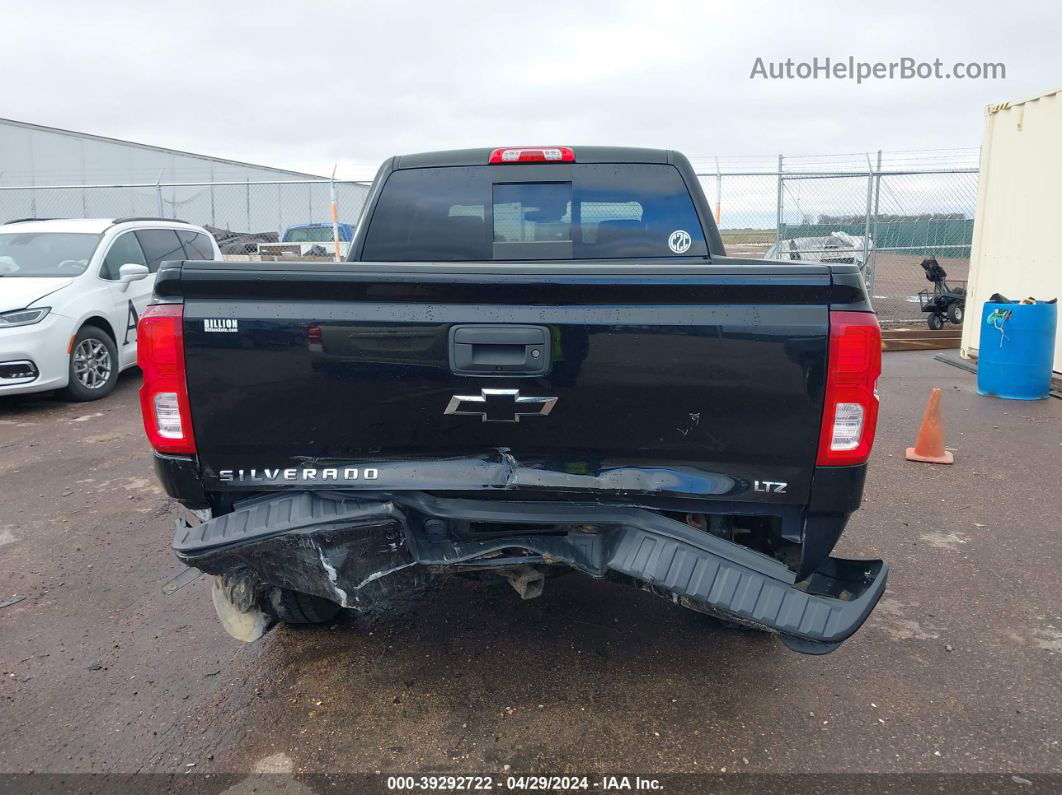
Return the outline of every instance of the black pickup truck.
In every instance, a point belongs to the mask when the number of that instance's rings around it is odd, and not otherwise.
[[[789,648],[806,653],[830,652],[862,625],[885,589],[886,564],[830,557],[850,514],[859,507],[877,417],[880,331],[856,266],[728,258],[702,190],[687,158],[673,151],[594,146],[462,150],[393,157],[380,167],[345,263],[164,262],[139,329],[143,414],[157,473],[167,492],[185,507],[172,545],[182,561],[214,576],[213,601],[229,633],[248,641],[274,622],[329,622],[341,608],[385,612],[451,574],[509,582],[524,599],[537,596],[551,574],[572,571],[628,583],[726,621],[776,633]]]

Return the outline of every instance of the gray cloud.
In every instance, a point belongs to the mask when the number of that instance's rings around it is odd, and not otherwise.
[[[337,161],[344,176],[369,177],[377,163],[391,153],[453,147],[529,143],[607,143],[674,147],[693,155],[797,154],[977,146],[984,104],[1050,89],[1062,79],[1062,50],[1056,45],[1062,14],[1056,2],[838,3],[573,2],[509,4],[460,2],[183,2],[169,7],[98,0],[92,3],[39,3],[5,14],[0,40],[6,68],[0,116],[300,170],[326,172]],[[833,80],[768,82],[748,79],[755,57],[773,60],[851,56],[864,60],[1004,61],[1006,81],[886,81],[857,85]]]

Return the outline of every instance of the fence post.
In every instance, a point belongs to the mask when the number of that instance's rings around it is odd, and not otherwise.
[[[881,206],[881,150],[877,150],[877,168],[873,169],[877,172],[874,177],[874,248],[875,252],[880,246],[880,236],[876,233],[878,232],[877,219]],[[874,295],[874,280],[877,275],[877,262],[871,270],[870,275],[870,294]],[[877,258],[876,253],[873,257]]]
[[[162,172],[161,169],[156,181],[156,191],[158,211],[158,215],[160,218],[164,218],[164,207],[162,194],[161,181]]]
[[[873,170],[877,173],[874,176],[874,222],[873,231],[874,249],[880,248],[877,222],[877,218],[881,207],[881,150],[877,150],[877,167]]]
[[[81,171],[81,179],[82,185],[84,185],[85,179],[85,162],[84,141],[82,140],[79,147]],[[88,210],[87,194],[86,189],[82,186],[81,192],[82,217],[89,217]]]
[[[863,272],[864,282],[872,294],[873,274],[873,269],[870,259],[870,235],[872,208],[874,176],[873,168],[868,152],[866,156],[868,169],[863,244]]]
[[[721,217],[721,194],[722,178],[717,156],[715,159],[716,171],[716,183],[715,202],[714,213],[717,227],[720,223]]]
[[[338,214],[337,199],[335,183],[335,174],[337,167],[335,163],[330,181],[330,192],[332,225],[335,262],[341,261],[338,225]]]
[[[251,221],[251,208],[250,185],[249,176],[246,179],[246,214],[247,222],[246,229],[248,232],[252,232]]]
[[[778,159],[777,203],[776,242],[780,244],[782,239],[783,215],[783,155],[779,154]]]

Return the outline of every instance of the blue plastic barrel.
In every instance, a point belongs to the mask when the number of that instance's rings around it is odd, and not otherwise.
[[[1050,391],[1057,319],[1057,303],[1020,304],[986,302],[982,310],[977,371],[977,387],[980,394],[1010,399],[1029,400],[1046,398]]]

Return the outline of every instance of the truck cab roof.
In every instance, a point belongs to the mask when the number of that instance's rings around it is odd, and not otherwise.
[[[576,163],[636,163],[659,164],[673,163],[678,159],[685,160],[684,156],[671,150],[631,147],[601,146],[572,146]],[[476,148],[417,153],[395,156],[393,163],[393,169],[427,168],[434,167],[488,165],[491,153],[500,147]]]

